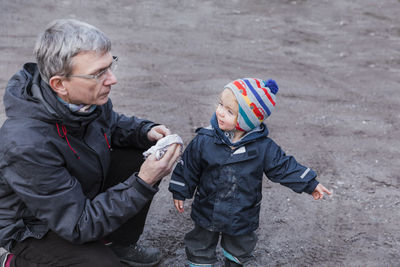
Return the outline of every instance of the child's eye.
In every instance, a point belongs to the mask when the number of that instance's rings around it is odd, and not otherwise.
[[[230,115],[234,115],[233,111],[232,110],[228,110],[228,112]]]

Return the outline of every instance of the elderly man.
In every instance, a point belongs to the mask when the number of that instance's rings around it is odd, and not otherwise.
[[[141,247],[137,242],[142,232],[151,201],[158,188],[158,182],[171,171],[175,162],[180,155],[179,145],[171,145],[165,155],[158,161],[153,155],[143,161],[142,152],[170,132],[165,126],[134,117],[126,117],[115,112],[108,96],[112,87],[117,81],[114,72],[119,58],[111,54],[111,41],[98,29],[88,24],[74,20],[56,20],[39,37],[35,49],[36,63],[28,63],[12,77],[7,86],[4,99],[7,118],[0,131],[0,245],[11,252],[2,256],[2,263],[8,266],[120,266],[123,261],[132,266],[153,266],[161,260],[161,254],[158,249]]]

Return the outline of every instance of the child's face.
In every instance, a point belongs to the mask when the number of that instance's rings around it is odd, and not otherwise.
[[[230,89],[226,89],[221,93],[218,105],[216,111],[216,115],[218,122],[219,128],[224,131],[231,131],[235,129],[236,127],[238,112],[238,104],[235,96],[231,90]]]

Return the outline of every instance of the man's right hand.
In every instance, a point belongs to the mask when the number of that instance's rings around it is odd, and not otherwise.
[[[176,144],[172,144],[167,150],[163,157],[160,160],[156,160],[156,158],[153,154],[148,157],[144,162],[141,167],[138,175],[143,181],[152,186],[162,179],[164,177],[170,173],[181,153],[180,145]]]

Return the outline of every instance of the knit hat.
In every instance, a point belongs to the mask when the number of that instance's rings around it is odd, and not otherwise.
[[[275,105],[276,94],[279,89],[277,83],[273,80],[264,81],[264,80],[253,78],[245,78],[236,80],[226,85],[225,88],[228,88],[232,90],[238,102],[239,110],[236,129],[247,132],[259,126],[271,113]]]

